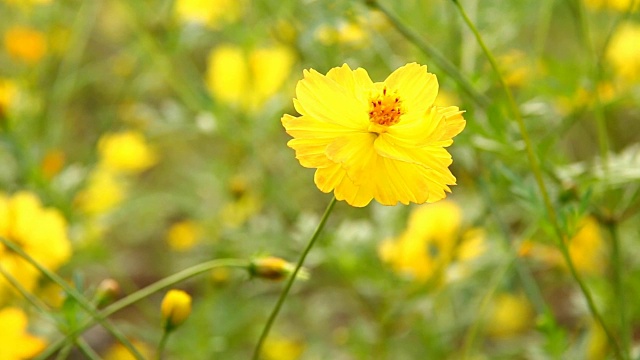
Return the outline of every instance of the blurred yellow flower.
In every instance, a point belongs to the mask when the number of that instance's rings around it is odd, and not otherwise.
[[[184,291],[172,289],[167,292],[161,303],[161,310],[164,327],[168,330],[170,330],[182,324],[189,316],[191,312],[191,304],[192,300],[190,295]]]
[[[120,343],[116,343],[108,350],[104,356],[104,360],[137,360],[130,352],[127,348]],[[146,359],[151,359],[153,355],[153,352],[149,346],[137,340],[133,340],[132,343],[133,345],[140,353]]]
[[[531,76],[531,67],[527,61],[526,55],[524,52],[517,50],[512,50],[498,57],[498,61],[505,71],[505,76],[504,80],[506,84],[512,87],[519,87],[526,83]]]
[[[0,310],[0,359],[5,360],[20,360],[32,358],[44,350],[46,343],[43,339],[32,335],[27,332],[28,319],[23,310],[13,307],[8,307]]]
[[[315,34],[316,39],[325,45],[331,45],[335,43],[356,46],[362,46],[366,45],[369,38],[369,34],[361,22],[351,21],[344,21],[335,26],[323,25],[316,29]]]
[[[300,358],[305,348],[304,344],[299,341],[278,335],[270,335],[265,341],[262,350],[262,358],[266,360],[295,360]]]
[[[534,312],[529,302],[525,296],[520,294],[501,293],[495,296],[487,318],[487,322],[485,328],[489,336],[501,338],[518,335],[530,329],[534,322]]]
[[[435,204],[417,207],[411,213],[406,230],[398,237],[385,240],[381,244],[378,250],[381,259],[396,271],[418,281],[439,280],[454,256],[454,252],[458,239],[462,216],[462,211],[458,205],[450,201],[443,201]],[[462,256],[472,255],[469,252]]]
[[[436,76],[428,72],[426,66],[410,63],[396,70],[383,82],[373,83],[365,69],[351,70],[348,65],[331,69],[325,76],[312,69],[304,71],[304,79],[299,81],[296,90],[295,109],[301,116],[284,115],[281,122],[293,139],[288,142],[302,166],[316,169],[314,181],[322,192],[334,191],[336,198],[357,207],[366,206],[374,198],[380,203],[386,205],[433,202],[443,199],[457,181],[448,168],[453,160],[445,148],[453,143],[453,137],[463,130],[465,122],[457,106],[439,107],[433,105],[439,89]]]
[[[46,153],[41,163],[41,169],[44,179],[51,179],[62,170],[65,162],[65,155],[63,151],[59,149],[52,149]]]
[[[607,247],[601,234],[597,221],[592,217],[587,217],[581,221],[578,232],[569,240],[568,244],[569,248],[569,252],[577,271],[587,274],[598,275],[604,274],[607,263]]]
[[[592,217],[586,217],[580,221],[577,232],[567,241],[568,250],[575,267],[578,272],[588,275],[602,275],[606,271],[607,261],[607,247],[601,234],[597,221]],[[534,258],[553,266],[557,266],[567,269],[567,266],[558,248],[553,246],[536,243],[530,240],[522,241],[519,251],[519,255]]]
[[[17,93],[17,87],[14,81],[8,79],[4,79],[0,78],[0,119],[5,116],[8,112],[11,105],[16,97]]]
[[[32,28],[21,26],[15,26],[8,29],[4,35],[4,45],[8,54],[15,59],[31,65],[35,64],[40,61],[47,51],[47,45],[44,35],[40,32]]]
[[[256,49],[247,54],[242,48],[232,45],[221,45],[211,51],[208,58],[208,64],[206,78],[206,85],[209,91],[216,99],[247,110],[257,110],[279,90],[289,76],[295,61],[295,55],[291,49],[282,45],[273,47]]]
[[[173,223],[168,230],[166,239],[171,249],[178,251],[185,251],[191,249],[198,242],[202,232],[201,226],[196,222],[192,220],[183,220]]]
[[[137,173],[145,170],[156,164],[157,160],[157,156],[153,149],[149,147],[143,134],[136,131],[126,131],[118,133],[109,133],[102,136],[99,141],[98,145],[98,149],[100,156],[100,165],[112,171],[126,173]]]
[[[43,207],[39,200],[34,194],[27,192],[19,192],[11,196],[0,193],[0,236],[16,244],[43,266],[50,270],[55,270],[61,265],[68,260],[71,255],[71,245],[67,235],[67,224],[61,213],[55,209]],[[40,273],[20,256],[6,248],[4,245],[0,245],[0,266],[13,277],[28,291],[35,289]],[[0,303],[12,287],[4,277],[0,277]]]
[[[619,27],[612,38],[606,53],[606,58],[612,66],[619,78],[625,82],[634,83],[640,80],[640,45],[640,25],[630,24],[626,24]]]
[[[239,0],[176,0],[174,7],[174,11],[179,19],[184,22],[190,22],[202,24],[214,29],[217,29],[226,23],[232,22],[238,19],[244,10],[244,2]]]
[[[118,175],[109,170],[98,167],[90,173],[86,186],[78,194],[75,200],[77,207],[83,212],[90,215],[97,215],[106,213],[121,203],[126,195],[126,189],[125,185]]]
[[[623,12],[628,10],[634,0],[583,0],[588,7],[596,10],[601,9],[611,9]],[[636,1],[633,9],[635,11],[640,7],[640,3]]]

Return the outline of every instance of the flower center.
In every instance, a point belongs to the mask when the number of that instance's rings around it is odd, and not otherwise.
[[[400,121],[400,117],[403,113],[401,106],[402,102],[398,96],[389,93],[385,87],[381,94],[371,99],[370,102],[369,119],[371,123],[368,130],[377,133],[385,132],[387,127],[395,124]]]

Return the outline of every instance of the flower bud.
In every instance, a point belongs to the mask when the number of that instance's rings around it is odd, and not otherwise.
[[[170,331],[183,323],[187,319],[191,312],[191,296],[184,291],[172,289],[173,290],[168,291],[161,304],[161,310],[164,326],[167,331]]]
[[[295,270],[295,265],[283,259],[275,257],[265,257],[261,258],[253,259],[248,269],[251,277],[255,277],[260,278],[277,281],[283,280]],[[308,275],[305,269],[301,269],[298,273],[298,277],[307,279]]]
[[[118,297],[121,291],[119,283],[115,279],[108,278],[101,281],[98,286],[96,292],[95,297],[95,301],[98,307],[104,306],[110,303],[117,297]]]

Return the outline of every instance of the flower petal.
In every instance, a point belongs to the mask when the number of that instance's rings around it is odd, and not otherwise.
[[[454,106],[447,107],[439,107],[435,110],[445,118],[445,127],[444,131],[441,136],[440,140],[450,140],[461,132],[466,126],[466,122],[462,115],[464,111],[460,111],[458,107]]]
[[[363,207],[369,204],[373,198],[373,184],[370,182],[364,182],[358,185],[347,176],[344,176],[341,182],[336,187],[334,192],[336,199],[345,201],[350,205],[356,207]]]
[[[339,165],[341,164],[331,163],[330,165],[323,168],[318,169],[313,177],[313,180],[320,191],[326,193],[330,192],[337,187],[345,176],[346,178],[347,172]]]
[[[402,97],[403,105],[407,112],[416,112],[420,113],[424,112],[433,105],[438,92],[438,82],[436,76],[428,72],[426,66],[421,66],[415,63],[410,63],[394,71],[383,83],[396,92]]]
[[[341,67],[337,67],[332,69],[327,73],[327,77],[335,81],[343,87],[350,90],[353,97],[364,103],[368,103],[369,90],[374,85],[365,69],[359,68],[355,70],[351,70],[347,64],[345,64]]]
[[[444,117],[435,110],[435,108],[431,108],[423,113],[410,113],[403,115],[399,123],[389,127],[385,135],[393,139],[389,140],[395,144],[403,144],[407,146],[417,147],[431,144],[441,138],[442,129],[439,129],[444,126]]]
[[[395,160],[411,163],[418,164],[430,169],[439,170],[445,170],[452,162],[451,156],[442,146],[428,146],[407,148],[393,143],[393,139],[385,134],[381,134],[374,143],[374,147],[378,155]]]
[[[354,130],[344,126],[331,123],[327,123],[308,116],[295,117],[287,114],[285,114],[281,120],[283,126],[288,134],[295,138],[334,138],[344,136],[349,133],[353,133]]]
[[[346,170],[350,179],[357,185],[371,180],[362,177],[362,173],[367,170],[365,169],[371,166],[371,162],[375,160],[376,154],[373,148],[373,144],[377,136],[368,132],[354,133],[348,136],[344,136],[336,139],[327,146],[326,154],[329,160],[342,165],[342,168]]]
[[[296,88],[297,102],[294,104],[298,112],[302,115],[307,115],[317,120],[342,126],[354,129],[365,129],[368,125],[368,104],[354,97],[354,89],[346,87],[312,69],[304,72],[304,79],[299,81]]]

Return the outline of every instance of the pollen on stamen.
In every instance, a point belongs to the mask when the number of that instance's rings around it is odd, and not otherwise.
[[[377,132],[384,132],[386,127],[393,125],[399,122],[402,114],[401,101],[399,97],[387,93],[387,89],[383,87],[382,93],[372,99],[369,114],[369,118],[372,125],[372,131]]]

